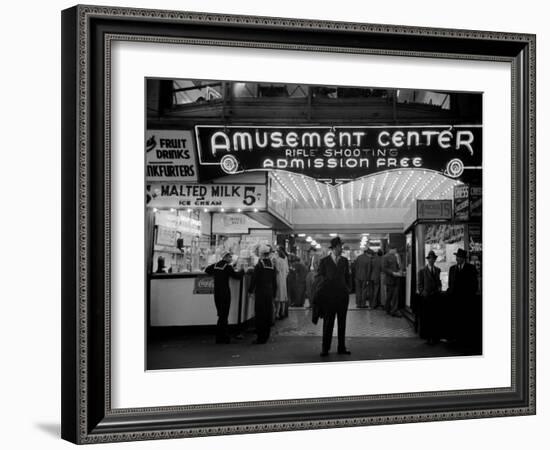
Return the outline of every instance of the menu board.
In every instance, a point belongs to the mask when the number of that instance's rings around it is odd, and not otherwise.
[[[417,219],[428,220],[444,220],[452,218],[452,200],[417,200]]]
[[[454,187],[454,216],[455,220],[461,221],[465,221],[469,220],[469,202],[470,198],[469,193],[469,187],[466,185],[459,185]]]
[[[150,181],[197,182],[197,169],[194,144],[192,133],[187,130],[147,130],[145,139],[146,179]]]
[[[252,219],[245,214],[237,213],[217,213],[213,215],[212,222],[212,232],[215,234],[243,234],[248,233],[250,229],[265,228],[269,228],[264,225]]]
[[[161,208],[181,208],[192,207],[211,208],[253,209],[266,210],[266,186],[257,184],[197,184],[165,183],[154,183],[147,186],[147,206]]]
[[[480,187],[472,186],[470,189],[470,203],[469,207],[470,211],[470,217],[474,218],[478,218],[482,216],[482,188]]]

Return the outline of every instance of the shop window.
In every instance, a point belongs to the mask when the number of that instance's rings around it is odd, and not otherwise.
[[[314,98],[341,99],[355,99],[378,98],[391,98],[392,94],[391,90],[354,87],[329,87],[319,86],[312,88],[312,94]]]
[[[258,84],[256,83],[237,82],[231,84],[231,89],[233,98],[254,98],[258,97]]]
[[[317,87],[312,87],[312,96],[315,98],[337,98],[337,88],[330,87],[316,86]]]
[[[218,101],[223,99],[223,83],[215,81],[177,80],[173,82],[173,101],[174,105],[179,105],[198,104]]]
[[[266,84],[262,83],[257,85],[257,89],[258,97],[265,98],[265,97],[276,98],[303,98],[307,97],[307,86],[292,84]]]
[[[441,270],[441,275],[442,289],[447,291],[448,283],[448,279],[450,267],[455,263],[456,259],[454,255],[459,248],[464,248],[465,226],[460,224],[441,223],[443,224],[425,224],[424,255],[428,255],[429,251],[434,251],[437,256],[437,265]]]
[[[451,97],[449,93],[420,90],[404,89],[399,89],[397,92],[397,103],[412,104],[417,104],[428,105],[446,110],[451,109]]]

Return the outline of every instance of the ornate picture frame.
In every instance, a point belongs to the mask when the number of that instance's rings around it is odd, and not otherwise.
[[[351,23],[88,6],[76,6],[62,12],[62,438],[78,444],[341,427],[535,414],[535,35]],[[117,409],[112,407],[112,396],[111,319],[111,206],[110,187],[113,175],[111,171],[111,50],[113,42],[151,42],[162,45],[183,43],[197,45],[411,57],[504,62],[511,66],[512,229],[511,244],[511,386],[479,389],[291,399],[245,402]]]

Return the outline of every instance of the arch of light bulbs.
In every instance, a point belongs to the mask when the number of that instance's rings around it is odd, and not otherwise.
[[[444,198],[452,193],[452,189],[461,182],[452,180],[434,171],[417,169],[388,171],[374,175],[370,175],[354,181],[336,186],[325,184],[307,176],[293,174],[282,171],[273,171],[273,175],[282,186],[286,194],[295,201],[297,208],[317,208],[330,207],[334,209],[353,209],[357,207],[379,208],[384,207],[405,207],[407,203],[419,198]]]

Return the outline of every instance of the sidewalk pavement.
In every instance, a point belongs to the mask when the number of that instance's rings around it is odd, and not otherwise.
[[[320,357],[322,328],[322,320],[316,326],[311,323],[311,311],[303,308],[291,309],[288,319],[277,320],[268,343],[261,345],[252,344],[256,337],[253,328],[232,339],[230,344],[215,344],[213,333],[203,331],[199,332],[184,332],[174,336],[154,339],[148,344],[147,370],[182,368],[216,367],[298,363],[324,363],[338,361],[347,361],[414,358],[436,358],[454,356],[464,356],[470,354],[467,350],[445,343],[429,346],[423,340],[417,337],[408,321],[404,318],[389,317],[382,310],[352,310],[347,313],[346,344],[352,355],[337,355],[336,326],[334,332],[332,349],[328,357]]]

